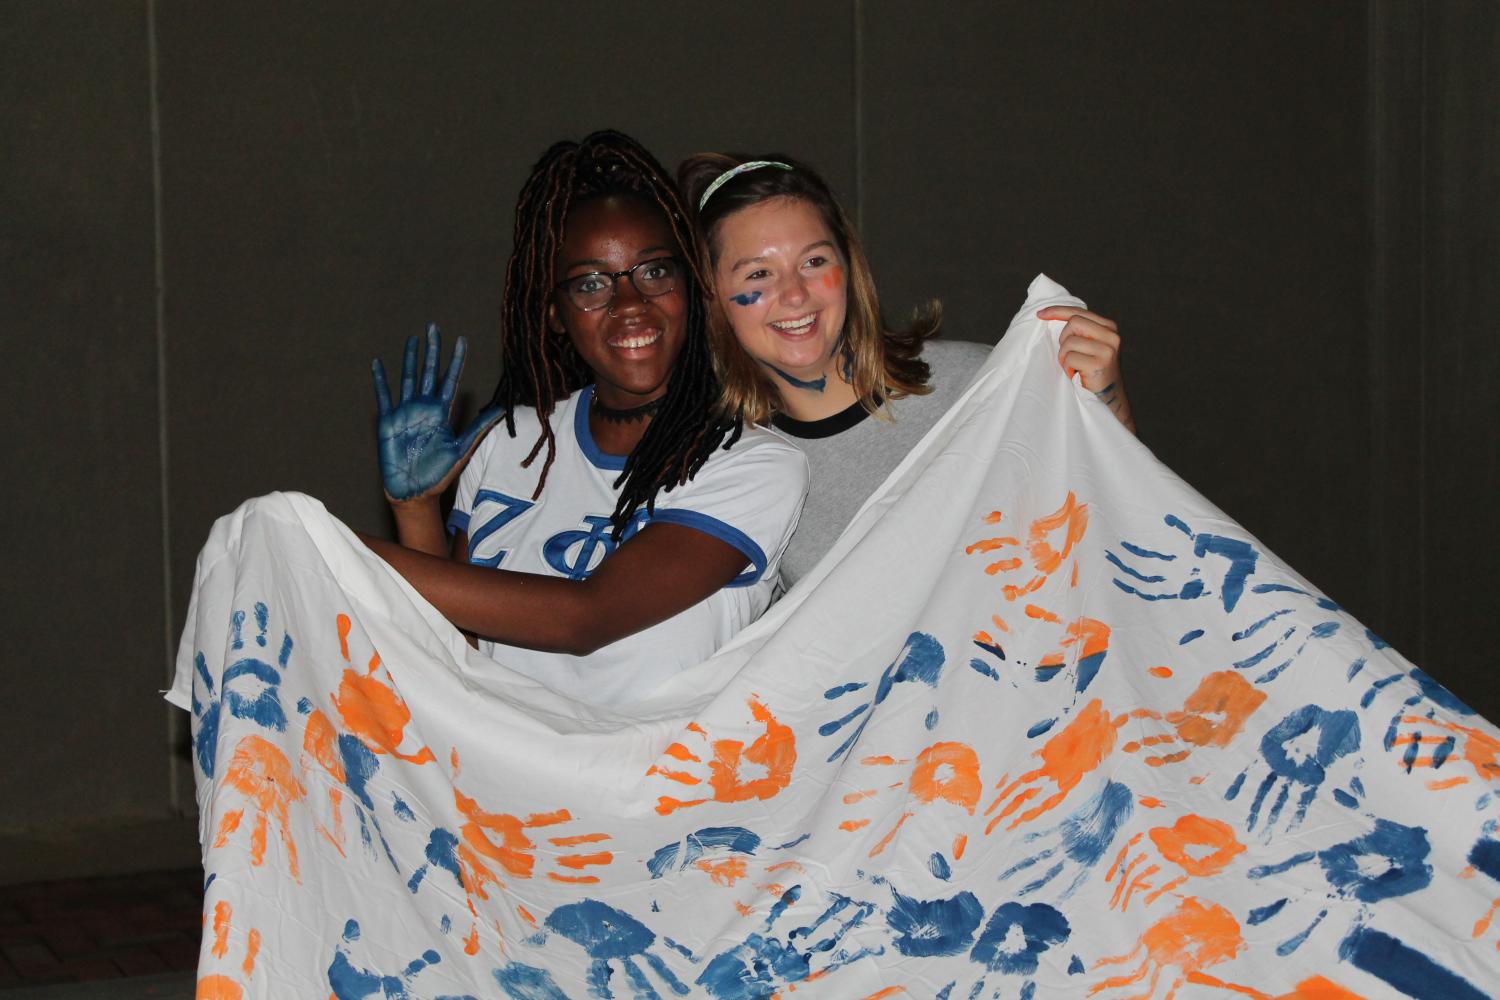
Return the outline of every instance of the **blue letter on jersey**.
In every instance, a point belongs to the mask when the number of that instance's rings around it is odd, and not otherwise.
[[[472,505],[474,515],[471,521],[478,520],[483,504],[497,504],[501,509],[469,534],[468,541],[468,558],[471,563],[492,568],[499,566],[508,550],[503,548],[491,556],[481,558],[476,556],[480,544],[491,535],[534,506],[534,501],[515,498],[491,489],[480,489],[475,495]]]

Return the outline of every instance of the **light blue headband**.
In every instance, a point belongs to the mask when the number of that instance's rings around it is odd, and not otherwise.
[[[726,171],[709,184],[698,202],[698,209],[700,213],[709,199],[719,188],[742,173],[766,167],[773,167],[783,170],[790,171],[794,169],[790,164],[774,161],[750,161],[734,167]]]

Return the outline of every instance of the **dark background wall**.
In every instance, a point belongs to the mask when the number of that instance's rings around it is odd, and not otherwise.
[[[1314,583],[1492,717],[1500,716],[1488,642],[1500,434],[1500,6],[1490,0],[1303,4],[762,3],[757,5],[289,2],[195,4],[173,0],[0,0],[0,323],[4,331],[4,548],[11,571],[0,622],[12,644],[0,717],[11,750],[0,778],[0,880],[193,860],[190,773],[174,750],[185,722],[162,703],[197,548],[216,515],[273,488],[309,491],[354,526],[381,531],[385,517],[373,455],[367,363],[431,320],[472,339],[469,402],[488,393],[513,198],[530,165],[551,141],[608,125],[633,133],[669,163],[700,149],[785,150],[819,165],[857,211],[891,313],[940,295],[952,337],[992,342],[1041,270],[1122,323],[1128,380],[1144,439],[1172,466]]]

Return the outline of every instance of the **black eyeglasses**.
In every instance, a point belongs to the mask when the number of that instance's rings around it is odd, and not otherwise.
[[[674,256],[650,259],[620,272],[592,272],[568,278],[554,286],[565,293],[573,306],[582,312],[593,311],[608,306],[616,294],[618,279],[628,277],[635,290],[644,298],[652,298],[674,291],[680,274],[681,264]]]

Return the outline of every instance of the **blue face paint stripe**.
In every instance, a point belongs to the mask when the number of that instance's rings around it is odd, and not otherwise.
[[[737,294],[730,297],[730,301],[742,306],[747,307],[754,304],[759,301],[762,296],[762,292],[758,290],[750,292]]]

